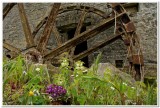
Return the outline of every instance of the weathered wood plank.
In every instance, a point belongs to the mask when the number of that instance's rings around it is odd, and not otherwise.
[[[52,29],[52,31],[54,34],[54,36],[59,47],[62,43],[61,36],[59,32],[56,27],[56,25],[54,25]]]
[[[37,47],[38,50],[43,53],[43,49],[44,50],[46,46],[50,35],[54,25],[56,17],[57,17],[58,11],[60,7],[61,4],[59,3],[54,3],[51,10],[50,14],[47,21],[43,32]]]
[[[13,47],[15,46],[8,44],[10,43],[3,42],[3,47],[11,51],[19,53],[21,50],[19,48]]]
[[[48,18],[49,17],[45,17],[42,21],[40,21],[32,33],[33,39],[44,24],[45,24]]]
[[[31,31],[28,21],[25,11],[24,7],[22,3],[18,3],[18,7],[19,13],[21,20],[21,21],[23,28],[26,40],[27,46],[28,47],[34,46],[34,42],[33,37],[31,33]]]
[[[110,38],[103,39],[105,40],[98,43],[96,43],[96,45],[89,49],[79,54],[74,56],[73,59],[74,60],[78,60],[83,58],[94,52],[107,45],[115,41],[116,40],[121,38],[121,34],[115,34],[117,35],[110,36]]]
[[[5,18],[10,11],[17,3],[9,3],[4,7],[3,12],[3,19],[5,19]]]
[[[45,59],[49,59],[57,56],[67,50],[74,47],[75,46],[84,41],[85,41],[90,38],[107,29],[114,25],[115,17],[114,18],[112,17],[110,18],[108,18],[104,20],[98,24],[93,28],[86,31],[78,35],[78,36],[71,39],[60,46],[54,49],[49,53],[44,56]],[[126,14],[125,11],[124,13],[118,14],[116,17],[117,21],[120,17],[121,18],[122,15]]]
[[[83,26],[83,23],[85,19],[85,17],[87,13],[85,10],[85,7],[81,14],[81,16],[78,23],[74,36],[75,37],[76,37],[80,34],[82,26]],[[75,55],[74,54],[75,48],[76,47],[72,48],[71,52],[71,56]]]

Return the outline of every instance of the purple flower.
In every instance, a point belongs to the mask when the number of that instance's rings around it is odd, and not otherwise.
[[[54,93],[51,95],[53,98],[57,97],[57,95],[58,94]]]
[[[62,91],[63,94],[66,94],[66,90],[64,88]]]
[[[65,90],[62,86],[54,85],[56,84],[51,84],[47,86],[46,91],[46,92],[50,94],[52,98],[59,98],[64,95],[65,95],[67,91],[66,92],[66,88]]]
[[[63,89],[63,87],[62,86],[58,86],[58,89]]]

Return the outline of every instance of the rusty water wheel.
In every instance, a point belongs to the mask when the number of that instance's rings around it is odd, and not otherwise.
[[[134,78],[139,78],[136,80],[143,80],[143,68],[142,68],[144,64],[143,61],[142,51],[136,50],[137,48],[139,49],[139,41],[136,34],[136,30],[133,23],[128,16],[126,11],[122,5],[123,4],[117,3],[112,3],[109,5],[105,5],[112,10],[111,13],[107,14],[104,12],[95,8],[87,6],[71,6],[63,8],[60,3],[55,3],[51,5],[51,8],[48,15],[44,17],[32,32],[31,31],[25,11],[24,6],[22,3],[10,3],[6,5],[6,6],[3,10],[3,19],[6,19],[5,18],[14,5],[18,5],[18,8],[21,21],[27,45],[25,50],[20,49],[10,44],[5,41],[3,43],[3,47],[9,51],[6,56],[9,58],[14,58],[18,56],[20,54],[22,54],[26,56],[26,58],[30,59],[34,62],[41,63],[45,63],[52,60],[61,54],[67,51],[70,51],[70,55],[73,61],[75,61],[85,57],[90,54],[99,49],[107,45],[120,38],[124,41],[124,43],[127,47],[129,56],[127,57],[129,61],[131,70]],[[62,14],[62,13],[70,11],[74,11],[75,10],[81,11],[81,15],[79,19],[78,24],[75,31],[74,37],[69,40],[65,42],[62,42],[60,33],[55,23],[58,14]],[[87,50],[82,52],[78,55],[74,55],[75,46],[91,38],[115,25],[116,25],[115,34],[114,34],[109,38],[103,39],[103,40]],[[98,16],[102,17],[102,20],[91,28],[81,33],[81,29],[85,19],[85,17],[87,13],[93,13],[98,15]],[[56,40],[57,46],[57,47],[50,50],[49,51],[46,47],[52,31],[53,32]],[[43,25],[45,26],[43,31],[40,37],[40,39],[37,45],[35,44],[34,39],[36,35],[42,27]]]

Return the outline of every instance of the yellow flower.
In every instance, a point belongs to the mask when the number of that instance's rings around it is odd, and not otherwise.
[[[31,90],[29,93],[29,96],[33,96],[34,94]]]

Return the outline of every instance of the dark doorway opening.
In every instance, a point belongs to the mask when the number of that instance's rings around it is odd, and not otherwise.
[[[87,48],[87,41],[85,41],[81,43],[76,46],[74,53],[74,55],[77,55],[86,50],[87,50],[88,46]],[[68,36],[68,40],[74,37],[74,36],[76,29],[77,28],[72,28],[74,29],[71,29],[67,32]],[[85,57],[81,59],[80,60],[84,62],[84,66],[87,67],[89,67],[88,60],[88,56]],[[81,33],[85,31],[86,29],[86,28],[84,25],[81,29]]]

